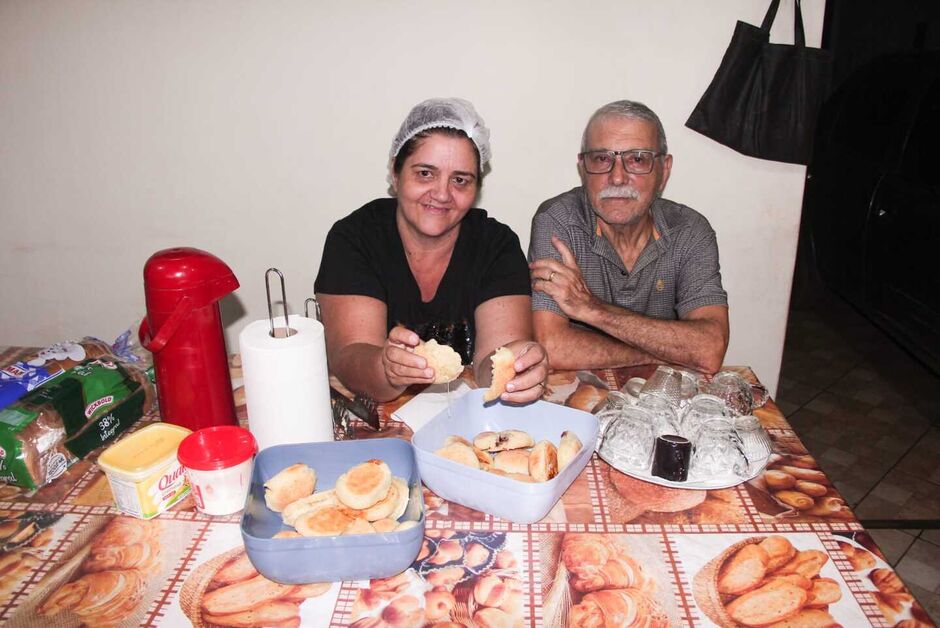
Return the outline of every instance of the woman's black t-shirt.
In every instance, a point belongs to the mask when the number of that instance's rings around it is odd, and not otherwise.
[[[435,295],[430,302],[422,302],[419,286],[411,272],[396,224],[397,199],[385,198],[372,201],[334,224],[327,237],[314,289],[319,294],[372,296],[386,303],[388,331],[398,323],[416,331],[425,341],[433,338],[450,345],[461,354],[464,363],[471,363],[475,338],[474,312],[477,306],[493,297],[531,294],[528,266],[517,236],[510,228],[487,216],[486,210],[472,208],[463,219],[452,256]]]

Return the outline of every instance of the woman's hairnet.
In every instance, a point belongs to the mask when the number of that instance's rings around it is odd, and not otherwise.
[[[404,144],[417,134],[428,129],[445,127],[463,131],[474,144],[479,152],[481,169],[492,157],[489,142],[489,131],[471,103],[463,99],[455,98],[436,98],[423,101],[414,107],[403,122],[392,143],[389,157],[393,161]]]

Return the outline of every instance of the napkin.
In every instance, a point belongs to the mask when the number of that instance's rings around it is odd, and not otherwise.
[[[430,386],[392,413],[392,418],[405,423],[415,432],[422,427],[435,416],[447,408],[448,401],[447,384],[435,384]],[[461,379],[450,383],[450,403],[452,404],[472,389]]]

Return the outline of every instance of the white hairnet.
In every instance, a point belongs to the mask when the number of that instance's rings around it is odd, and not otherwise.
[[[435,98],[423,101],[412,109],[402,124],[392,143],[390,157],[392,163],[404,144],[417,134],[428,129],[444,127],[463,131],[474,144],[479,152],[481,169],[492,157],[489,142],[489,131],[471,103],[463,99],[455,98]]]

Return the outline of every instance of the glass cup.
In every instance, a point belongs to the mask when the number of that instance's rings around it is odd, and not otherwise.
[[[727,420],[728,412],[723,400],[713,395],[699,393],[692,398],[686,408],[681,418],[679,434],[693,442],[703,422],[709,419],[722,418]]]
[[[708,382],[704,384],[705,392],[716,396],[722,399],[733,416],[748,415],[753,411],[754,401],[750,383],[739,374],[732,371],[720,371]]]
[[[654,439],[652,416],[648,410],[637,406],[629,406],[622,409],[617,416],[612,418],[606,426],[600,448],[600,453],[614,466],[640,471],[649,471]]]
[[[772,452],[772,443],[766,431],[755,416],[748,415],[735,418],[733,422],[734,428],[741,442],[743,451],[748,463],[748,472],[752,473],[767,460]]]
[[[673,406],[663,398],[657,395],[646,395],[639,401],[637,405],[648,410],[652,416],[652,422],[654,433],[654,437],[668,434],[679,435],[679,422],[677,414]]]
[[[641,389],[639,395],[640,400],[647,396],[652,395],[661,397],[673,406],[677,408],[680,404],[682,381],[681,372],[668,366],[660,365],[652,375],[645,383]]]
[[[746,477],[748,465],[741,448],[741,444],[730,422],[724,419],[709,419],[704,421],[694,441],[689,473],[696,480],[707,480],[732,474],[742,477]]]
[[[619,391],[610,391],[606,397],[603,409],[610,409],[619,410],[626,406],[632,405],[627,395]]]

